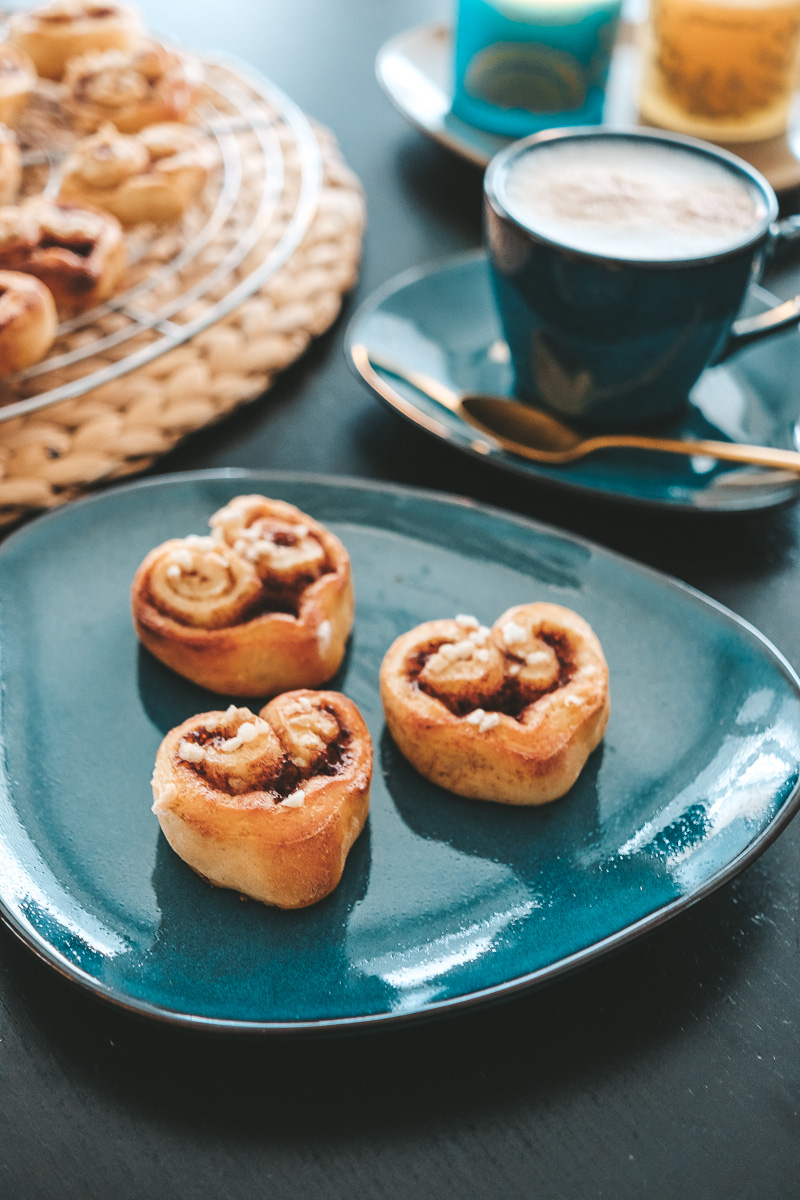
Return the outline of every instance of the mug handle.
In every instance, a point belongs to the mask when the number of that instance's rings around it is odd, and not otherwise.
[[[714,360],[715,365],[725,361],[734,354],[746,347],[796,325],[800,320],[800,294],[791,299],[754,317],[738,319],[733,325],[726,341]],[[769,257],[778,256],[800,247],[800,214],[774,223],[770,229]]]

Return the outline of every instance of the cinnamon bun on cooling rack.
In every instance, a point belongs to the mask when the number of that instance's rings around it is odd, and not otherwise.
[[[48,287],[61,314],[67,315],[90,309],[116,292],[127,265],[127,253],[119,221],[109,214],[63,201],[54,201],[42,196],[28,198],[20,205],[0,208],[0,268],[34,275]]]
[[[42,359],[54,341],[57,325],[56,307],[49,289],[34,276],[10,271],[0,271],[0,377],[4,377],[34,364]]]
[[[200,83],[199,68],[195,62],[155,42],[148,42],[129,51],[111,50],[89,54],[70,60],[64,75],[65,106],[79,128],[88,131],[96,130],[109,121],[123,133],[134,133],[152,124],[187,120],[198,94]]]
[[[15,14],[9,21],[9,44],[20,48],[30,56],[39,75],[52,79],[60,79],[69,59],[92,51],[115,50],[126,51],[138,43],[142,36],[142,21],[134,8],[108,0],[57,0],[53,3]]]
[[[121,134],[109,121],[97,133],[80,141],[65,162],[61,179],[60,198],[82,204],[90,204],[111,213],[126,227],[145,221],[165,223],[179,219],[199,194],[207,180],[210,158],[207,140],[194,128],[174,122],[148,126],[135,135]]]

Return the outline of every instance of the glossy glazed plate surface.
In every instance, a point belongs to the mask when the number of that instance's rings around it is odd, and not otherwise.
[[[502,449],[420,391],[383,369],[371,369],[365,358],[368,353],[441,381],[456,390],[512,396],[512,377],[484,253],[474,252],[396,276],[363,303],[347,330],[347,354],[356,371],[389,407],[424,430],[460,449],[533,479],[614,499],[671,508],[711,511],[744,511],[775,506],[793,500],[800,490],[800,479],[795,473],[723,464],[709,459],[636,451],[603,451],[562,468],[538,464]],[[793,330],[739,353],[725,365],[706,371],[692,393],[692,402],[680,418],[651,432],[661,436],[680,439],[705,438],[796,449],[800,398],[795,382],[800,372],[800,333]],[[746,307],[747,314],[763,311],[779,302],[762,288],[752,288]]]
[[[46,961],[90,990],[129,1008],[178,1023],[282,1032],[393,1021],[461,1006],[544,981],[619,945],[678,912],[747,865],[784,826],[797,807],[800,704],[795,674],[758,634],[715,604],[665,578],[554,530],[462,501],[395,488],[233,470],[157,479],[105,493],[37,521],[10,538],[0,552],[0,684],[3,706],[0,793],[0,903],[7,922]],[[332,526],[352,555],[357,602],[356,630],[335,684],[363,710],[375,743],[372,811],[335,894],[317,906],[292,913],[269,909],[203,883],[168,847],[151,812],[150,773],[163,733],[191,714],[228,704],[176,676],[138,647],[130,624],[128,590],[135,567],[148,549],[168,537],[203,531],[209,515],[234,495],[256,491],[288,500]],[[508,605],[541,598],[573,607],[590,621],[602,640],[612,671],[612,715],[607,735],[569,796],[540,810],[527,810],[459,799],[424,782],[401,757],[384,729],[376,676],[383,653],[397,634],[429,618],[469,611],[489,623]]]

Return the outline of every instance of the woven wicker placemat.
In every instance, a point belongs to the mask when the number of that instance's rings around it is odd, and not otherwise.
[[[177,227],[162,231],[139,229],[130,236],[131,265],[123,296],[79,321],[65,324],[44,365],[33,375],[5,383],[0,411],[0,525],[7,525],[34,511],[64,503],[96,484],[142,471],[192,431],[214,422],[269,389],[277,373],[296,359],[337,318],[343,295],[357,279],[365,214],[362,191],[329,130],[306,124],[307,140],[298,139],[298,125],[233,68],[216,63],[212,70],[229,81],[213,89],[213,106],[204,109],[211,134],[215,117],[223,120],[220,160],[204,197]],[[3,421],[22,402],[36,402],[68,384],[83,393]],[[260,273],[267,277],[231,311],[215,319],[215,313]],[[48,139],[41,106],[32,110],[27,144]],[[83,383],[119,363],[120,377],[86,390]],[[182,327],[202,330],[164,353],[164,330],[179,340]],[[42,188],[41,167],[25,174],[28,192]],[[158,356],[129,370],[130,362],[158,351]],[[296,221],[302,204],[307,212],[300,229]],[[268,270],[271,256],[278,268]]]

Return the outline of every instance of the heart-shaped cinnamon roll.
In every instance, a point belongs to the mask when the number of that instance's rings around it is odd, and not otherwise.
[[[248,709],[232,706],[226,711],[196,715],[168,733],[158,750],[153,778],[154,811],[170,845],[191,868],[215,886],[232,889],[262,902],[284,908],[302,908],[323,899],[339,884],[348,852],[364,826],[368,813],[372,766],[371,737],[356,705],[340,693],[299,691],[279,695],[255,715]]]
[[[212,690],[234,696],[265,696],[297,687],[318,686],[328,681],[339,667],[352,624],[354,605],[349,558],[343,544],[326,528],[290,504],[257,496],[237,497],[211,518],[212,536],[172,539],[153,550],[137,570],[132,589],[133,620],[140,640],[159,659],[180,674]]]
[[[589,755],[603,737],[609,714],[608,669],[599,641],[587,623],[573,611],[550,603],[533,603],[508,609],[489,629],[470,616],[428,622],[397,638],[385,656],[380,673],[381,694],[388,727],[401,752],[424,777],[462,796],[522,805],[542,804],[560,797],[574,784]]]

